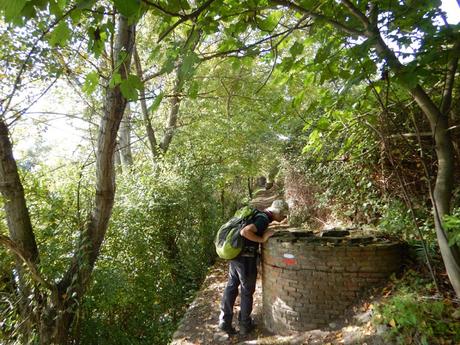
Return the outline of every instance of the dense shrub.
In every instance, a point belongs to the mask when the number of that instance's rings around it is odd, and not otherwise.
[[[213,259],[212,240],[218,217],[218,207],[213,189],[198,179],[182,175],[171,167],[152,175],[145,172],[127,173],[120,177],[117,194],[118,196],[111,224],[100,259],[97,263],[91,290],[84,302],[81,329],[81,341],[85,344],[166,344],[186,306],[193,297]]]
[[[433,297],[434,284],[429,279],[425,279],[419,272],[409,270],[400,281],[395,281],[392,294],[379,305],[377,307],[377,312],[374,318],[375,323],[388,325],[389,329],[388,337],[400,344],[421,344],[425,345],[448,344],[457,344],[460,339],[460,324],[459,320],[458,306],[449,299]]]

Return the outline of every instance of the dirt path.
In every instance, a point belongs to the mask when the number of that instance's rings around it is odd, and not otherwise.
[[[356,305],[344,319],[334,324],[330,324],[330,329],[319,329],[306,332],[296,333],[289,336],[281,336],[272,334],[263,327],[262,304],[262,289],[260,275],[260,267],[254,299],[253,317],[257,325],[255,331],[247,336],[236,335],[231,337],[218,329],[218,319],[220,311],[220,301],[227,282],[228,268],[228,261],[219,260],[210,270],[194,301],[189,307],[177,330],[173,336],[171,345],[208,345],[245,344],[249,345],[264,344],[276,344],[295,345],[300,344],[315,345],[319,344],[330,345],[392,345],[388,342],[383,340],[379,334],[383,330],[376,330],[369,324],[372,313],[372,301],[368,300]],[[266,191],[261,190],[255,194],[252,204],[259,209],[263,209],[269,206],[271,202],[281,196],[280,191],[274,188]],[[235,305],[235,315],[238,315],[239,297]],[[238,323],[234,321],[234,326]]]
[[[328,328],[296,333],[289,336],[280,336],[270,333],[263,327],[262,310],[262,290],[260,276],[258,280],[255,295],[253,316],[257,325],[256,331],[247,336],[236,335],[231,337],[218,329],[218,321],[220,300],[227,281],[227,262],[218,261],[211,269],[195,299],[188,309],[178,329],[173,336],[171,345],[192,345],[245,344],[249,345],[264,344],[280,344],[291,345],[303,344],[314,345],[318,344],[329,345],[389,345],[379,334],[382,330],[375,329],[371,326],[369,321],[372,314],[372,303],[364,301],[357,305],[351,310],[347,320],[340,321]],[[235,316],[239,307],[239,299],[237,299],[235,307]]]

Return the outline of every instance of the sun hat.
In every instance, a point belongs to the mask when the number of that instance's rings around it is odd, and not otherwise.
[[[288,215],[289,211],[289,206],[287,202],[281,199],[277,199],[279,200],[274,200],[269,208],[270,211],[278,214],[284,217]]]

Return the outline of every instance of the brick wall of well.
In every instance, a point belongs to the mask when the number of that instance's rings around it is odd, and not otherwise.
[[[263,310],[265,326],[271,331],[278,334],[286,334],[292,331],[304,331],[322,327],[342,317],[347,309],[357,298],[364,289],[383,281],[392,273],[399,270],[402,264],[403,245],[399,243],[393,243],[382,241],[372,241],[368,243],[347,240],[335,241],[315,238],[273,237],[263,247],[262,271],[263,277]]]

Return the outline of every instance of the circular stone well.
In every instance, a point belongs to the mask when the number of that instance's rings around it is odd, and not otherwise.
[[[278,334],[286,334],[292,331],[305,331],[323,327],[342,317],[347,309],[359,296],[362,290],[385,280],[390,274],[399,270],[403,262],[404,244],[371,237],[332,237],[346,235],[346,232],[332,232],[319,237],[310,232],[288,231],[279,231],[263,245],[263,310],[264,322],[267,329]]]

